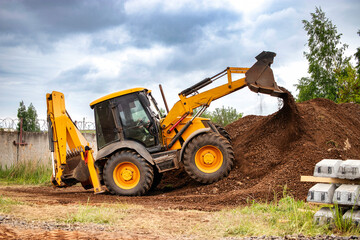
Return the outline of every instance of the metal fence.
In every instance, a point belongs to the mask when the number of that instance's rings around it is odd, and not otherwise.
[[[13,131],[17,130],[20,121],[19,119],[5,118],[4,119],[0,119],[0,129],[3,129],[9,131]],[[87,122],[84,120],[82,121],[74,121],[79,130],[95,130],[95,123],[93,122]],[[48,127],[47,120],[42,119],[38,119],[38,123],[41,131],[47,131],[48,129]]]

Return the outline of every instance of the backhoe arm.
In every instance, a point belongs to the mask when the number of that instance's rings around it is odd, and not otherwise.
[[[66,187],[80,182],[87,185],[91,184],[95,193],[102,192],[99,177],[95,168],[93,154],[88,142],[77,128],[66,111],[65,106],[64,94],[54,91],[52,93],[46,95],[47,107],[47,115],[49,127],[48,132],[50,149],[52,153],[53,175],[52,183],[57,187]]]
[[[178,121],[179,116],[184,116],[188,114],[192,114],[194,109],[200,106],[209,106],[211,102],[243,88],[243,87],[248,86],[251,91],[268,94],[274,96],[280,97],[283,93],[278,87],[274,79],[273,73],[270,67],[276,54],[272,52],[265,52],[265,51],[256,56],[257,62],[250,68],[229,67],[223,71],[210,78],[207,78],[179,93],[180,100],[175,104],[161,124],[162,128],[165,129],[171,125]],[[227,74],[227,83],[198,94],[198,90],[212,83]],[[232,74],[244,74],[247,76],[233,81]]]
[[[200,106],[209,106],[211,102],[215,100],[225,96],[246,86],[245,78],[241,78],[232,82],[232,73],[245,73],[250,68],[242,68],[228,67],[227,69],[211,78],[205,79],[198,84],[196,84],[180,93],[179,96],[180,100],[176,103],[170,111],[167,116],[164,120],[162,124],[162,128],[167,128],[174,120],[183,115],[187,113],[192,114],[194,109]],[[187,96],[193,93],[197,92],[198,89],[210,84],[218,78],[223,76],[228,75],[228,83],[222,85],[192,96]]]

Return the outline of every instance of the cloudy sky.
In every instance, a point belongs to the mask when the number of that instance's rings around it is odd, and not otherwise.
[[[178,100],[177,93],[206,77],[212,76],[229,66],[250,67],[255,61],[254,57],[263,50],[273,51],[277,53],[273,67],[276,81],[296,95],[295,85],[300,77],[307,75],[307,63],[303,55],[307,38],[301,21],[305,19],[310,20],[310,13],[315,11],[316,6],[320,6],[342,35],[341,41],[350,45],[346,53],[351,56],[360,45],[360,37],[356,34],[360,27],[360,0],[297,1],[285,0],[225,0],[221,1],[209,0],[133,0],[129,1],[73,0],[52,1],[48,0],[0,0],[0,119],[8,117],[16,118],[18,104],[22,99],[27,106],[32,102],[37,110],[40,119],[46,119],[46,109],[45,94],[54,90],[64,92],[67,109],[73,119],[93,121],[93,113],[89,106],[90,102],[109,93],[135,87],[146,87],[152,90],[160,105],[164,109],[158,85],[162,84],[170,107]],[[277,98],[252,93],[248,89],[244,89],[214,102],[211,107],[231,106],[247,115],[252,114],[265,115],[276,111],[278,103]]]

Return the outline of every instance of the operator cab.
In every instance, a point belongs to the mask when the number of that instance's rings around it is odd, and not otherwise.
[[[98,150],[114,142],[126,140],[136,141],[141,144],[150,152],[156,152],[161,150],[161,146],[159,116],[152,110],[151,101],[155,106],[156,110],[158,110],[149,90],[142,88],[135,88],[110,94],[92,102],[90,106],[94,109]]]

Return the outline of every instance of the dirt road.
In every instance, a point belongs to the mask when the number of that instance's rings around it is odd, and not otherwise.
[[[196,227],[203,222],[208,223],[209,211],[183,210],[178,209],[195,209],[202,205],[198,202],[188,201],[189,196],[185,197],[172,197],[165,193],[153,193],[153,195],[141,197],[122,197],[106,194],[94,195],[92,191],[86,191],[80,185],[65,189],[55,189],[51,187],[11,186],[0,186],[0,197],[22,202],[11,210],[11,215],[0,215],[0,239],[39,239],[43,238],[50,239],[169,239],[174,238],[182,239],[191,238],[192,229]],[[79,207],[103,206],[101,209],[110,209],[109,215],[113,214],[118,218],[122,219],[120,226],[109,224],[98,224],[64,223],[64,219],[71,219],[70,215],[79,211]],[[220,206],[207,208],[216,211]],[[86,212],[86,217],[91,217],[91,212]]]
[[[147,207],[186,210],[191,210],[214,211],[222,209],[227,206],[216,203],[211,204],[211,199],[216,198],[216,195],[203,194],[199,193],[198,194],[178,195],[176,190],[168,192],[158,191],[152,191],[148,196],[134,197],[128,197],[111,195],[110,193],[95,194],[90,190],[85,190],[80,186],[74,186],[70,188],[66,188],[60,189],[51,187],[13,186],[9,186],[5,187],[0,187],[0,195],[12,198],[17,200],[40,205],[63,204],[85,204],[89,201],[93,204],[116,203],[137,204]],[[194,191],[196,191],[196,184],[194,184]]]

